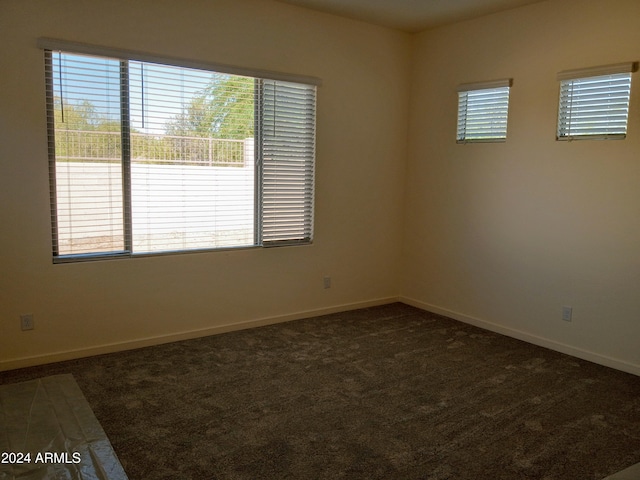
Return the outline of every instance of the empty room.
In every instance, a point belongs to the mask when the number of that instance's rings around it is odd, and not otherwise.
[[[209,479],[292,479],[567,480],[640,479],[640,41],[639,0],[398,0],[0,0],[0,260],[0,478]]]

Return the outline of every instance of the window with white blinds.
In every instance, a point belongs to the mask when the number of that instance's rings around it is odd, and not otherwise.
[[[54,261],[70,261],[128,255],[238,247],[310,243],[313,235],[316,85],[131,59],[45,49],[48,109],[49,147]]]
[[[465,84],[458,87],[458,110],[457,143],[482,142],[502,142],[506,141],[509,99],[511,80],[501,80],[489,82]]]
[[[635,70],[633,63],[562,72],[557,76],[560,83],[560,91],[557,136],[557,140],[592,139],[622,139],[626,138],[631,82],[631,72]]]

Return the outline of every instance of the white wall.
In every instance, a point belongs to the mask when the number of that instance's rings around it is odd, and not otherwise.
[[[266,0],[190,0],[182,2],[149,0],[1,0],[0,5],[0,175],[1,228],[0,247],[0,370],[20,366],[237,328],[247,322],[276,321],[335,310],[387,302],[398,298],[404,166],[408,117],[410,37],[406,34]],[[35,45],[39,36],[140,51],[166,56],[320,77],[324,81],[318,92],[315,242],[311,246],[229,251],[59,265],[52,265],[43,54]],[[34,314],[35,330],[20,332],[19,315]],[[333,276],[332,289],[323,289],[323,275]]]
[[[627,140],[558,142],[555,138],[558,92],[557,71],[640,60],[640,2],[634,0],[587,2],[580,0],[552,0],[422,33],[414,38],[413,82],[406,194],[406,220],[402,296],[410,303],[553,348],[640,374],[640,85],[640,74],[634,74]],[[505,78],[513,78],[506,144],[455,144],[457,84]],[[561,321],[561,306],[573,306],[573,322]]]

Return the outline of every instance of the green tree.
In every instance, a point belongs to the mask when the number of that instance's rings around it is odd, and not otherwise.
[[[208,137],[224,139],[242,139],[252,137],[254,130],[254,79],[247,77],[234,76],[223,74],[214,74],[210,83],[204,90],[195,95],[180,114],[167,124],[166,133],[170,135]]]
[[[86,100],[76,103],[62,103],[61,98],[54,98],[54,117],[56,152],[56,161],[117,161],[121,155],[120,122],[109,118],[105,115],[100,115],[93,104]]]
[[[98,114],[95,107],[90,101],[86,100],[73,104],[64,102],[64,106],[59,96],[54,99],[54,119],[56,129],[87,131],[115,132],[120,131],[120,122],[117,120],[111,120],[107,116]]]

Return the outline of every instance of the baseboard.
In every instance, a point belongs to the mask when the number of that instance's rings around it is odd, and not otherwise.
[[[401,295],[400,297],[388,297],[297,312],[290,314],[266,317],[235,323],[165,335],[149,337],[133,340],[47,354],[0,361],[0,371],[9,370],[117,352],[195,338],[241,330],[334,313],[383,305],[399,301],[417,308],[446,316],[453,319],[520,340],[625,372],[640,376],[640,365],[632,364],[628,362],[581,349],[549,339],[507,327]]]
[[[398,301],[417,308],[438,314],[497,333],[566,354],[601,365],[636,375],[640,376],[640,365],[633,364],[622,360],[603,355],[578,348],[546,338],[542,337],[494,323],[444,308],[407,297],[401,296]]]
[[[385,297],[366,301],[357,302],[297,312],[290,314],[267,317],[201,329],[144,338],[77,349],[0,361],[0,371],[4,371],[33,366],[129,350],[168,343],[241,330],[334,313],[383,305],[399,301],[399,297]]]

